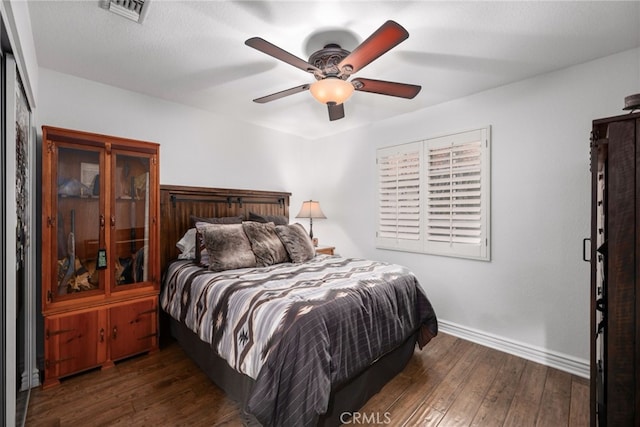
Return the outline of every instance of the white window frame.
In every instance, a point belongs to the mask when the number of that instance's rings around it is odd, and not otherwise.
[[[384,147],[377,150],[377,193],[376,244],[378,248],[490,261],[490,165],[490,126],[482,128],[395,146]],[[400,196],[394,206],[393,181],[394,166],[388,162],[407,156],[419,158],[419,207],[417,212],[410,206],[410,213],[406,212],[406,201],[401,200],[406,192],[400,179],[395,190]],[[446,161],[432,162],[436,154]],[[392,210],[398,207],[396,219]]]

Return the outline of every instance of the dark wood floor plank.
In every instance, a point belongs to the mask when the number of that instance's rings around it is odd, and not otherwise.
[[[554,369],[548,371],[540,406],[539,416],[536,425],[538,427],[554,427],[568,425],[570,409],[571,387],[572,382],[570,374]]]
[[[505,354],[504,361],[480,407],[470,425],[474,427],[499,426],[503,424],[512,401],[526,363],[524,359],[511,355]]]
[[[551,425],[553,420],[568,419],[557,425],[583,426],[589,423],[589,383],[585,379],[570,375],[445,334],[441,334],[421,351],[416,351],[407,367],[364,405],[359,412],[384,418],[387,412],[393,426],[423,426],[427,427],[466,426],[490,427],[501,426]],[[211,382],[174,342],[155,354],[141,356],[120,363],[108,370],[96,370],[63,380],[61,385],[47,390],[32,389],[25,425],[41,427],[98,425],[131,427],[144,426],[200,426],[241,427],[243,423],[240,407]],[[555,406],[547,414],[545,407],[556,399]]]
[[[442,385],[433,393],[429,397],[425,402],[441,412],[446,413],[463,390],[465,384],[468,383],[472,374],[477,368],[479,360],[485,357],[489,349],[485,347],[474,345],[455,365],[450,371]]]
[[[464,384],[459,396],[451,404],[445,416],[441,422],[440,426],[449,426],[453,427],[468,426],[472,423],[477,412],[495,379],[498,372],[506,357],[504,353],[491,349],[487,349],[485,356],[478,360]]]
[[[433,409],[443,414],[447,414],[450,407],[460,394],[472,373],[480,358],[483,358],[489,349],[482,346],[472,345],[470,349],[462,355],[462,356],[449,372],[438,387],[431,393],[427,397],[406,422],[407,425],[419,425],[426,418],[428,413]]]
[[[73,417],[68,417],[66,422],[62,425],[87,426],[105,426],[112,425],[125,414],[131,416],[135,411],[132,404],[129,402],[124,401],[119,404],[111,400],[108,405],[101,405],[101,408],[88,409],[76,412],[74,409],[75,413]]]
[[[420,407],[419,414],[414,412],[412,417],[406,420],[402,425],[404,427],[436,427],[441,425],[441,422],[445,415],[445,413],[443,413],[434,408],[427,405],[423,405]]]
[[[504,423],[504,427],[518,427],[535,426],[538,418],[538,413],[546,379],[548,368],[537,363],[527,361],[522,375]]]
[[[569,427],[580,427],[589,425],[590,421],[589,414],[589,401],[590,385],[588,380],[572,376],[571,393],[571,397],[569,423]]]
[[[431,405],[425,405],[425,401],[435,392],[440,391],[440,386],[448,376],[449,373],[461,359],[470,351],[474,349],[473,344],[467,341],[457,339],[451,345],[446,352],[439,357],[432,360],[432,362],[427,368],[426,372],[412,382],[405,392],[402,399],[397,400],[388,410],[391,415],[391,420],[394,425],[404,425],[408,420],[414,416],[414,412],[421,408],[425,411],[432,407]],[[427,416],[420,413],[419,417],[423,419]],[[421,357],[428,357],[428,352],[427,355]]]

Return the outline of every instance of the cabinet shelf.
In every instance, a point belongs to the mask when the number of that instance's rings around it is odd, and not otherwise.
[[[69,199],[88,200],[96,200],[96,201],[100,199],[100,197],[96,195],[77,196],[71,195],[58,195],[59,198],[64,199]]]

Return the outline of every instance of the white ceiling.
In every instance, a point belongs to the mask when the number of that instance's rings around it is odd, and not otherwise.
[[[330,135],[537,75],[640,46],[640,2],[513,2],[351,1],[150,1],[148,15],[141,25],[100,8],[97,0],[71,1],[28,1],[39,66],[91,80],[210,111],[222,115],[312,139]],[[360,43],[390,18],[408,29],[411,37],[353,76],[422,85],[422,91],[412,100],[359,92],[345,103],[345,119],[329,122],[326,108],[304,92],[265,104],[252,103],[252,99],[313,81],[313,76],[244,45],[246,39],[257,35],[303,59],[308,60],[307,44],[316,45],[323,42],[320,32],[342,30]],[[342,45],[352,51],[355,45]]]

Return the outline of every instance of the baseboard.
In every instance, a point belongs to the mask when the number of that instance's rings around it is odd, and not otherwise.
[[[438,319],[438,325],[440,331],[475,343],[511,354],[554,368],[585,378],[589,378],[590,372],[589,361],[564,354],[554,352],[480,331],[450,322]]]

